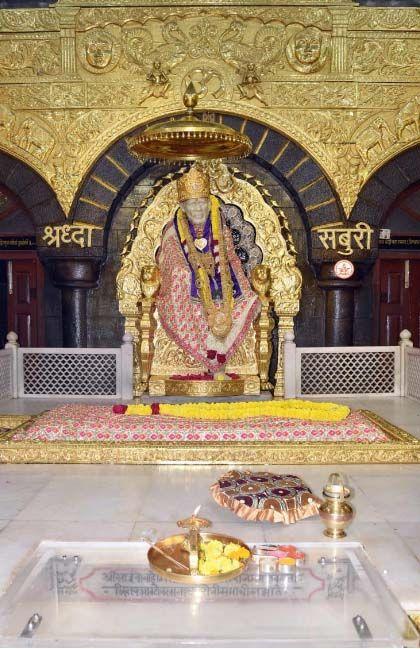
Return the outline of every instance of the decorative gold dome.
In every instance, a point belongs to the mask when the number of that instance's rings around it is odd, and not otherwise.
[[[176,161],[187,161],[245,157],[251,152],[252,146],[250,138],[223,124],[210,121],[203,121],[194,115],[194,109],[197,104],[198,96],[192,83],[190,83],[184,95],[183,100],[187,110],[187,115],[178,119],[174,118],[166,122],[155,124],[147,128],[141,133],[130,138],[128,143],[132,154],[141,159],[150,159]]]

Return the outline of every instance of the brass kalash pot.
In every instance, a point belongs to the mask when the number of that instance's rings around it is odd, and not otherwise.
[[[334,539],[342,538],[346,536],[345,530],[351,522],[354,516],[354,511],[352,507],[346,500],[350,495],[350,489],[344,485],[343,477],[338,473],[332,473],[329,477],[328,481],[323,490],[324,501],[319,508],[319,514],[325,525],[324,535]]]

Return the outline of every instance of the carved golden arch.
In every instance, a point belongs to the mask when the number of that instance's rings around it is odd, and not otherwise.
[[[361,185],[359,193],[360,193],[375,174],[382,168],[390,162],[405,152],[416,147],[420,145],[420,135],[418,138],[412,141],[406,142],[404,146],[395,150],[393,150],[385,157],[379,161],[377,163],[369,172]]]
[[[6,143],[2,142],[0,144],[0,152],[5,154],[30,168],[33,172],[41,177],[50,188],[52,192],[56,193],[55,192],[54,188],[50,182],[50,180],[45,173],[45,168],[39,167],[34,163],[34,159],[29,155],[22,150],[17,147],[9,147]]]
[[[176,345],[169,340],[158,322],[156,328],[153,322],[151,296],[142,279],[142,268],[153,266],[164,226],[175,213],[178,202],[175,180],[171,180],[165,187],[159,188],[153,201],[141,215],[135,214],[130,230],[136,230],[136,235],[124,249],[121,267],[117,277],[119,309],[125,320],[125,330],[130,332],[135,340],[135,393],[139,396],[147,387],[152,374],[158,366],[161,375],[165,368],[167,377],[182,370],[193,371],[197,368],[187,364],[176,351]],[[276,375],[275,396],[283,396],[284,383],[282,342],[286,331],[292,331],[294,317],[298,312],[302,281],[301,273],[296,265],[295,252],[291,238],[287,242],[281,231],[279,216],[270,204],[267,191],[258,189],[251,181],[251,177],[244,179],[230,173],[224,165],[219,164],[211,170],[211,192],[216,195],[225,203],[237,205],[242,211],[245,220],[255,227],[255,243],[263,252],[263,264],[269,267],[271,278],[269,299],[279,319],[278,365]],[[244,352],[241,358],[242,366],[230,368],[243,374],[248,373],[253,361],[248,352]],[[287,217],[281,212],[282,224],[288,235]],[[260,366],[252,371],[261,377]],[[268,354],[267,342],[264,353]],[[255,349],[255,336],[252,343]],[[267,306],[266,315],[269,319]],[[268,321],[265,325],[269,329]]]
[[[309,138],[307,133],[292,122],[288,121],[282,114],[275,115],[271,112],[262,108],[225,99],[222,107],[218,101],[204,100],[200,101],[199,112],[243,118],[244,122],[253,121],[275,132],[294,143],[318,165],[329,184],[341,201],[340,190],[334,180],[334,170],[329,167],[329,160],[322,145]],[[96,138],[93,147],[91,142],[88,150],[81,156],[80,165],[83,170],[83,174],[75,191],[73,202],[68,213],[73,216],[78,206],[78,200],[83,194],[84,185],[89,179],[94,168],[102,158],[108,155],[113,146],[121,140],[126,139],[136,131],[158,120],[179,116],[185,113],[185,108],[180,104],[177,108],[172,101],[169,105],[163,104],[149,108],[144,108],[141,113],[130,114],[120,121],[116,120],[110,128],[105,130]]]

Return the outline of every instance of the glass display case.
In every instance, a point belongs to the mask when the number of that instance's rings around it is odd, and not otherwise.
[[[276,566],[270,561],[252,560],[242,574],[231,580],[216,584],[194,585],[172,582],[150,570],[147,558],[148,546],[143,542],[109,543],[88,542],[72,543],[44,541],[37,549],[17,575],[0,603],[0,646],[106,646],[136,647],[143,646],[240,646],[279,647],[283,646],[382,647],[418,646],[418,637],[412,625],[360,544],[349,542],[296,543],[296,547],[305,554],[305,560],[295,565]]]

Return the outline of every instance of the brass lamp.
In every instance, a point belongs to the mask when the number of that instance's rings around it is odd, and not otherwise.
[[[319,514],[325,525],[324,535],[334,539],[342,538],[346,536],[345,530],[351,522],[354,516],[354,511],[352,507],[346,500],[350,495],[350,489],[344,485],[343,476],[338,473],[332,473],[329,477],[328,481],[323,490],[325,500],[321,505],[319,509]]]
[[[143,132],[128,139],[128,145],[132,154],[142,160],[148,159],[174,161],[188,161],[246,157],[251,151],[253,145],[247,136],[223,124],[199,119],[194,113],[198,100],[198,95],[192,83],[190,83],[183,97],[183,102],[188,111],[185,116],[149,126]]]
[[[200,529],[212,526],[211,522],[207,519],[197,517],[196,512],[189,518],[178,521],[177,525],[182,528],[187,528],[189,531],[186,537],[183,545],[189,554],[189,558],[190,574],[194,576],[198,574],[198,565],[201,540]]]

